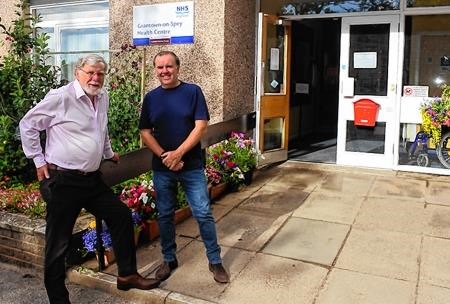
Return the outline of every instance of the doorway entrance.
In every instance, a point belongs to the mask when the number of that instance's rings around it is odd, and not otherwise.
[[[395,113],[398,101],[397,83],[398,79],[399,15],[384,15],[382,16],[348,17],[342,18],[340,72],[339,108],[337,158],[336,164],[383,168],[391,168],[393,164],[394,143],[396,130]]]
[[[292,22],[291,94],[290,103],[289,149],[288,154],[289,159],[302,161],[326,163],[336,163],[336,152],[338,120],[339,86],[339,71],[341,28],[341,17],[329,19],[308,19]]]

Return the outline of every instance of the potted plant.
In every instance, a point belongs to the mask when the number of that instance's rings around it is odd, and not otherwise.
[[[257,152],[254,146],[254,140],[246,136],[244,132],[235,132],[231,132],[230,138],[228,140],[228,149],[232,154],[231,160],[239,167],[244,176],[244,183],[248,185],[251,183],[253,172],[256,167],[257,159]]]
[[[432,139],[435,145],[438,146],[440,141],[441,135],[441,130],[442,126],[450,127],[450,86],[446,85],[443,85],[441,98],[435,98],[429,99],[421,106],[420,110],[422,118],[422,127],[423,131],[429,135]]]
[[[151,178],[151,172],[126,183],[119,196],[122,201],[135,213],[139,216],[140,220],[135,227],[138,227],[139,231],[145,230],[149,240],[152,240],[159,236],[159,229],[156,221],[158,214],[156,206],[156,198],[157,194],[153,186],[153,182]],[[178,223],[191,216],[191,212],[184,192],[180,184],[178,184],[175,218],[175,222]]]
[[[96,253],[97,256],[97,239],[96,222],[92,220],[87,229],[82,236],[83,246],[82,251],[84,256],[91,252]],[[115,257],[112,248],[112,241],[110,233],[107,225],[103,222],[101,237],[104,249],[104,256],[105,266],[109,265],[115,261]]]
[[[209,183],[213,185],[219,184],[221,182],[225,182],[233,189],[238,189],[239,185],[244,183],[248,185],[251,181],[251,177],[253,172],[256,167],[257,155],[254,145],[254,141],[248,137],[247,137],[245,133],[232,131],[229,138],[216,144],[212,145],[206,149],[207,154],[206,169],[206,173]]]

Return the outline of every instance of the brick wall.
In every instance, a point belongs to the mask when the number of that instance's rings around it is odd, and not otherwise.
[[[30,219],[25,216],[17,214],[12,214],[5,212],[0,212],[0,260],[18,265],[24,267],[42,269],[44,264],[44,241],[45,221],[41,219]]]
[[[20,214],[16,214],[0,211],[0,260],[4,262],[26,267],[42,270],[44,266],[45,234],[45,220],[41,219],[31,219],[26,216]],[[82,241],[81,237],[85,229],[94,218],[89,214],[83,214],[78,218],[74,229],[71,243],[66,260],[67,265],[77,265],[83,262],[87,257],[81,256],[80,248],[82,247]]]

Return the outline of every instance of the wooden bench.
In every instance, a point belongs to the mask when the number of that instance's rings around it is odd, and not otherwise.
[[[104,161],[101,165],[100,169],[103,175],[103,179],[108,186],[113,186],[151,170],[151,166],[153,154],[148,148],[146,147],[121,155],[120,162],[116,163],[111,161]],[[207,147],[228,138],[231,131],[251,132],[256,126],[256,113],[253,112],[234,119],[213,124],[208,126],[207,132],[201,141],[201,145],[203,150]],[[99,259],[99,272],[105,268],[104,251],[102,240],[100,236],[102,231],[102,220],[96,216],[97,244],[97,248]]]

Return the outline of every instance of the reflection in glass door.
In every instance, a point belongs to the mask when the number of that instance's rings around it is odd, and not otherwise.
[[[374,167],[392,167],[393,163],[394,115],[397,94],[396,90],[398,45],[398,16],[377,16],[375,17],[350,17],[342,19],[340,85],[337,157],[337,163],[341,164]]]

